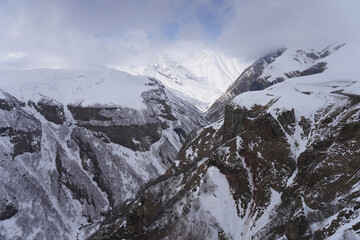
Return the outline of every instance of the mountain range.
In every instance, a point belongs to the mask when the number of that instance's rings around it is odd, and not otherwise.
[[[210,51],[204,51],[179,64],[162,55],[151,65],[127,69],[128,73],[115,70],[62,70],[46,69],[20,70],[4,69],[0,73],[0,239],[279,239],[360,239],[360,42],[353,41],[316,49],[279,49],[262,57],[246,68],[235,59]]]

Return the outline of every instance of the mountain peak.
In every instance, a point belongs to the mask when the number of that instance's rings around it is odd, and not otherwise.
[[[203,63],[207,63],[212,62],[219,58],[222,59],[231,58],[224,54],[210,50],[203,50],[194,54],[188,59],[183,63],[185,64],[194,62]]]
[[[230,57],[222,53],[208,50],[204,50],[200,52],[195,54],[190,58],[183,63],[183,66],[193,72],[197,77],[206,79],[209,83],[211,85],[223,92],[228,88],[231,83],[233,83],[246,67],[245,64],[242,64],[235,58]]]
[[[206,109],[210,105],[233,83],[245,68],[245,64],[240,64],[238,60],[225,55],[225,54],[209,50],[203,50],[196,53],[182,63],[174,60],[167,54],[161,54],[157,55],[154,62],[148,66],[138,67],[134,67],[130,69],[121,69],[137,75],[147,75],[155,78],[159,80],[167,87],[173,90],[187,100],[202,110]]]

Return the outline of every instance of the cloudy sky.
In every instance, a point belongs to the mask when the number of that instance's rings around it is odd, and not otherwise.
[[[360,38],[360,0],[354,0],[30,0],[0,0],[0,65],[19,68],[57,67],[77,67],[128,66],[147,63],[157,55],[165,53],[180,60],[192,53],[206,49],[220,51],[246,61],[250,61],[278,47],[316,47]]]

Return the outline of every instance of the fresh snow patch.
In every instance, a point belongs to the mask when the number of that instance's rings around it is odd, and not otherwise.
[[[174,162],[176,167],[180,167],[179,166],[180,161],[179,160],[175,160]]]
[[[218,168],[212,166],[208,168],[206,175],[210,179],[215,186],[215,190],[214,193],[210,192],[208,194],[204,194],[200,195],[200,199],[202,208],[212,216],[215,218],[218,223],[225,233],[233,239],[241,239],[239,228],[242,226],[240,217],[238,217],[235,203],[229,185],[225,176],[220,172]]]

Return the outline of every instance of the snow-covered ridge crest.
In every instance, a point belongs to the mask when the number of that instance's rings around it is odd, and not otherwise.
[[[301,49],[289,48],[280,56],[272,63],[266,66],[263,71],[262,75],[260,77],[264,79],[269,82],[273,82],[279,79],[287,79],[295,77],[304,76],[324,72],[327,68],[327,61],[328,57],[343,47],[346,44],[342,43],[328,46],[322,49]]]
[[[348,42],[350,43],[333,46],[333,48],[329,47],[318,53],[323,54],[329,51],[326,55],[326,70],[319,74],[295,77],[282,82],[261,91],[255,91],[242,93],[233,100],[233,104],[245,107],[249,109],[254,105],[264,105],[273,99],[279,99],[269,110],[281,107],[284,108],[296,107],[302,111],[301,116],[309,117],[311,113],[315,113],[320,107],[326,107],[332,97],[337,95],[332,92],[340,91],[343,93],[348,93],[360,95],[360,81],[358,77],[360,74],[360,43],[356,42]],[[306,68],[316,62],[318,58],[309,57],[309,52],[298,50],[287,50],[271,64],[267,66],[263,72],[262,76],[272,76],[268,80],[282,76],[286,78],[285,74],[296,67],[300,70],[299,67]],[[312,53],[317,52],[311,49]]]
[[[115,70],[74,70],[62,69],[58,70],[50,69],[33,69],[35,70],[8,71],[0,80],[0,88],[12,95],[23,101],[34,100],[47,96],[65,105],[72,104],[72,105],[91,106],[97,105],[120,106],[136,109],[142,109],[145,107],[141,95],[143,92],[155,89],[151,80],[144,76],[133,76],[127,73]]]
[[[242,73],[237,79],[212,105],[207,112],[207,117],[213,121],[215,121],[222,117],[224,113],[225,107],[235,97],[243,92],[261,90],[275,84],[292,78],[318,74],[324,72],[330,67],[331,56],[342,50],[345,44],[342,43],[333,45],[319,49],[309,49],[303,50],[296,48],[283,48],[272,52],[257,60]],[[342,64],[338,62],[337,64]]]

